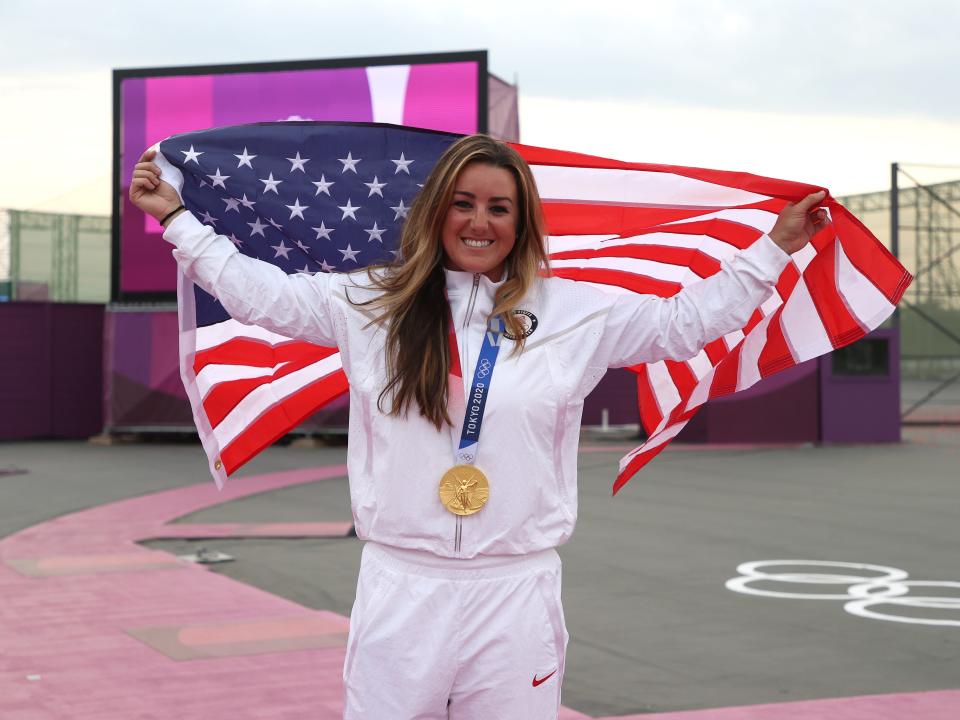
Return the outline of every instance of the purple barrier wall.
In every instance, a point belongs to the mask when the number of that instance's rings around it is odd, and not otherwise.
[[[776,374],[736,395],[714,400],[702,408],[677,438],[681,442],[710,443],[891,442],[899,441],[899,349],[895,330],[879,330],[852,346]],[[193,429],[193,419],[178,371],[176,311],[114,308],[106,314],[104,373],[107,379],[105,410],[108,429]],[[635,375],[625,370],[610,370],[584,402],[583,425],[600,425],[606,408],[610,425],[638,424]],[[302,432],[342,431],[347,427],[347,396],[339,398],[300,425]],[[33,395],[46,403],[42,382]],[[29,371],[43,377],[42,365],[38,364]],[[6,353],[11,356],[22,355],[24,350]],[[18,386],[7,389],[8,393],[20,392]]]
[[[821,399],[821,430],[820,441],[826,443],[857,443],[900,442],[901,436],[900,403],[899,330],[895,328],[881,328],[854,344],[819,359],[819,391]]]
[[[819,437],[820,403],[817,360],[812,360],[769,377],[750,388],[735,395],[713,400],[703,406],[677,437],[678,442],[707,443],[781,443],[816,442]]]
[[[193,431],[195,427],[191,409],[179,372],[177,311],[160,308],[111,306],[105,315],[104,346],[104,374],[106,385],[104,401],[105,426],[110,430],[149,431]],[[345,396],[337,399],[302,423],[298,428],[307,432],[322,432],[347,428],[348,400]]]
[[[83,438],[99,433],[103,426],[103,375],[103,306],[90,304],[63,304],[15,302],[0,304],[0,439],[17,439],[41,437]]]
[[[104,338],[104,373],[107,389],[104,405],[106,427],[113,429],[192,429],[194,425],[189,403],[179,374],[178,363],[178,335],[176,311],[157,309],[119,309],[112,307],[107,310]]]
[[[608,412],[608,424],[613,425],[638,425],[640,421],[639,411],[637,403],[637,393],[636,374],[624,369],[610,369],[585,400],[582,418],[582,424],[586,426],[598,426],[602,424],[602,412],[605,408]]]

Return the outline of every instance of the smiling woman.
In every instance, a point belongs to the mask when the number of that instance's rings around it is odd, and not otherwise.
[[[555,548],[571,536],[576,519],[576,458],[583,401],[607,368],[695,356],[706,343],[743,326],[772,290],[791,253],[803,247],[824,215],[814,208],[822,192],[785,206],[771,232],[725,262],[719,272],[667,298],[602,292],[589,285],[550,276],[540,197],[530,169],[515,149],[480,134],[455,141],[435,164],[410,209],[401,233],[399,261],[356,273],[290,274],[239,252],[232,241],[183,211],[177,192],[162,180],[149,152],[135,168],[130,200],[162,221],[184,275],[216,297],[234,320],[328,347],[337,346],[350,386],[349,479],[357,535],[365,541],[344,668],[346,718],[380,718],[556,720],[568,638],[560,598],[561,562]]]

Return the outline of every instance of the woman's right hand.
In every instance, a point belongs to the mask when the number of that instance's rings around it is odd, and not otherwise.
[[[139,161],[135,166],[129,190],[129,198],[133,204],[159,221],[177,208],[181,204],[179,196],[174,188],[166,182],[160,179],[160,167],[152,162],[157,150],[149,149],[142,154]]]

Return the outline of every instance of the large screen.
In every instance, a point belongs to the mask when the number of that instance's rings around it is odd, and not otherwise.
[[[487,55],[485,51],[459,53],[221,66],[116,70],[113,77],[114,131],[114,180],[112,301],[118,302],[173,300],[177,275],[170,245],[162,241],[160,225],[129,202],[128,191],[132,168],[146,148],[174,134],[224,126],[258,122],[296,120],[383,122],[461,133],[487,131]]]

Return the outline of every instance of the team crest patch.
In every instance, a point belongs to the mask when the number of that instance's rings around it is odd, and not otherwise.
[[[517,336],[505,330],[504,335],[508,338],[515,341],[521,338],[527,338],[537,329],[538,323],[538,319],[532,312],[525,310],[514,310],[513,314],[519,318],[524,329],[521,335]]]

